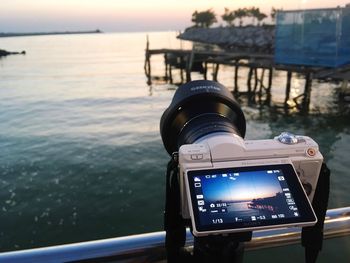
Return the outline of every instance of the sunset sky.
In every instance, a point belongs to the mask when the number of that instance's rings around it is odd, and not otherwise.
[[[0,15],[0,32],[24,32],[41,31],[64,30],[82,30],[99,28],[104,31],[110,32],[119,31],[148,31],[181,30],[191,25],[191,14],[196,10],[200,11],[212,8],[219,15],[223,14],[225,6],[231,9],[242,7],[256,6],[269,15],[272,6],[286,10],[291,9],[299,9],[318,8],[342,6],[350,2],[350,0],[298,0],[294,1],[286,0],[254,0],[250,1],[242,0],[29,0],[1,0]]]
[[[276,175],[267,174],[267,171],[253,171],[249,172],[241,172],[239,177],[234,177],[235,180],[230,180],[228,176],[224,178],[219,174],[216,179],[206,179],[202,180],[202,190],[206,200],[210,202],[215,202],[220,200],[228,202],[235,201],[250,201],[255,198],[259,198],[274,197],[277,193],[282,192],[282,190]]]

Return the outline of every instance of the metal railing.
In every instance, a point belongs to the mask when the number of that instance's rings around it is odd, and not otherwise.
[[[165,249],[164,244],[165,236],[165,232],[156,232],[151,233],[115,238],[48,247],[18,251],[10,252],[0,253],[0,262],[72,262],[76,261],[85,262],[94,262],[98,260],[105,262],[111,261],[116,262],[155,262],[164,261],[165,257]],[[300,243],[300,228],[284,228],[280,229],[254,231],[252,241],[245,243],[246,250],[251,250],[283,246],[291,244]],[[346,236],[350,235],[350,207],[334,209],[328,209],[324,229],[324,239]],[[193,238],[190,232],[187,230],[187,245],[191,246],[193,242]]]

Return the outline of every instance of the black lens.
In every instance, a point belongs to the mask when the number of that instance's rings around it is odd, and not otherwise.
[[[216,82],[204,80],[200,80],[187,83],[179,87],[175,93],[171,103],[162,115],[160,123],[160,131],[164,146],[168,153],[171,154],[176,151],[182,144],[190,144],[202,137],[209,134],[217,132],[225,132],[237,134],[243,138],[245,134],[246,124],[244,115],[240,107],[231,94],[224,86]]]

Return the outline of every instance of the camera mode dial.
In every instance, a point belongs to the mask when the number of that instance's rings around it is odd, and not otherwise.
[[[278,141],[284,144],[286,144],[290,145],[297,144],[299,141],[298,136],[295,135],[291,133],[287,132],[282,132],[277,138]]]

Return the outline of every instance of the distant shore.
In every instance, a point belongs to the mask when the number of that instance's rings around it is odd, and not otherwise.
[[[87,31],[67,31],[49,32],[37,32],[19,33],[0,33],[0,37],[14,37],[27,36],[31,36],[50,35],[57,35],[76,34],[99,34],[104,32],[99,29],[95,30]]]

